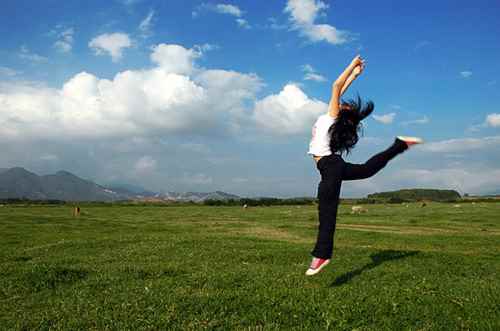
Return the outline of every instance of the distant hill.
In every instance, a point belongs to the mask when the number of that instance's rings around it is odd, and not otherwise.
[[[59,171],[55,174],[40,176],[21,167],[16,167],[8,169],[0,169],[0,199],[56,200],[71,201],[110,201],[125,200],[167,202],[173,201],[176,202],[202,202],[206,200],[218,200],[241,199],[238,196],[219,191],[206,193],[191,192],[183,193],[172,192],[164,193],[152,192],[137,187],[124,185],[121,187],[105,187],[97,184],[91,181],[85,180],[67,171]]]
[[[60,171],[55,174],[40,176],[20,167],[16,167],[7,170],[0,173],[0,199],[14,198],[36,200],[53,200],[76,201],[108,201],[119,200],[121,197],[115,193],[95,183],[80,178],[73,174],[66,171]]]
[[[444,201],[460,199],[461,197],[457,191],[453,190],[427,189],[402,189],[402,190],[386,192],[381,192],[367,195],[367,198],[371,199],[390,200],[401,200],[410,201],[421,200]]]

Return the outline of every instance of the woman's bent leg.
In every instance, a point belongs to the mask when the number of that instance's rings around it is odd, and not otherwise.
[[[384,167],[392,159],[399,154],[405,151],[408,147],[406,143],[401,140],[397,139],[390,147],[384,151],[375,155],[363,164],[354,164],[346,162],[343,171],[342,180],[352,180],[363,179],[368,178],[374,175]]]

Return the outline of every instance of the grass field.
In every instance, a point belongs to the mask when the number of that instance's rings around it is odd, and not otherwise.
[[[205,329],[270,330],[500,330],[500,203],[465,203],[456,208],[453,204],[430,203],[422,209],[419,204],[399,205],[367,205],[368,212],[358,215],[350,215],[350,206],[340,206],[334,259],[324,272],[308,279],[303,275],[310,261],[309,254],[316,236],[317,218],[315,206],[257,207],[253,208],[190,206],[179,207],[137,206],[84,206],[80,218],[73,218],[69,206],[0,206],[0,329],[5,330],[201,330]]]

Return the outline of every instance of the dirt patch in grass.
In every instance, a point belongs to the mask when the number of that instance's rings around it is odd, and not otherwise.
[[[236,225],[238,226],[243,224],[247,224],[249,223],[248,221],[240,220],[229,220],[217,218],[211,218],[210,220],[206,220],[202,222],[197,222],[205,226],[209,227],[210,226],[214,226],[218,227],[219,226],[232,225]]]
[[[404,234],[418,235],[455,234],[461,234],[470,233],[470,230],[448,229],[437,228],[427,227],[415,227],[393,226],[368,225],[360,224],[337,224],[337,228],[344,229],[354,230],[358,231],[379,232],[383,233]],[[479,231],[473,231],[477,234],[482,235],[500,235],[500,232],[495,230],[482,231],[478,230]]]
[[[67,243],[68,242],[64,240],[60,240],[60,241],[52,243],[36,246],[30,247],[23,249],[26,251],[30,251],[34,250],[41,249],[49,248],[55,246],[63,245]]]
[[[374,225],[354,224],[337,224],[337,228],[344,229],[354,230],[358,231],[377,232],[385,233],[404,234],[432,235],[439,234],[446,234],[459,233],[459,231],[444,229],[431,228],[415,227],[387,226]]]
[[[278,228],[258,226],[252,226],[250,227],[227,229],[224,233],[232,235],[239,235],[256,237],[264,239],[267,239],[283,241],[298,243],[311,243],[311,239],[306,238],[296,235],[284,230]]]
[[[224,228],[222,223],[217,223],[211,224],[217,227],[217,233],[220,234],[248,236],[272,240],[276,240],[297,243],[311,243],[313,239],[295,234],[287,231],[287,227],[280,226],[276,227],[268,227],[260,225],[248,226],[248,224],[244,224],[236,222],[241,226],[235,227],[230,227]],[[473,231],[467,230],[434,228],[430,227],[415,227],[376,225],[354,224],[337,224],[337,229],[344,229],[358,231],[385,233],[404,235],[446,235],[469,234]],[[500,231],[482,231],[478,229],[472,233],[483,236],[488,235],[493,236],[500,235]],[[316,223],[312,228],[318,228]]]

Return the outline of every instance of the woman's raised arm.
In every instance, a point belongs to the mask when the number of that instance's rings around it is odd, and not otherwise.
[[[349,65],[333,84],[332,89],[332,94],[331,99],[329,105],[329,111],[330,116],[335,117],[338,115],[339,109],[339,101],[341,96],[349,86],[352,82],[362,71],[364,67],[364,60],[358,55],[353,59]]]

